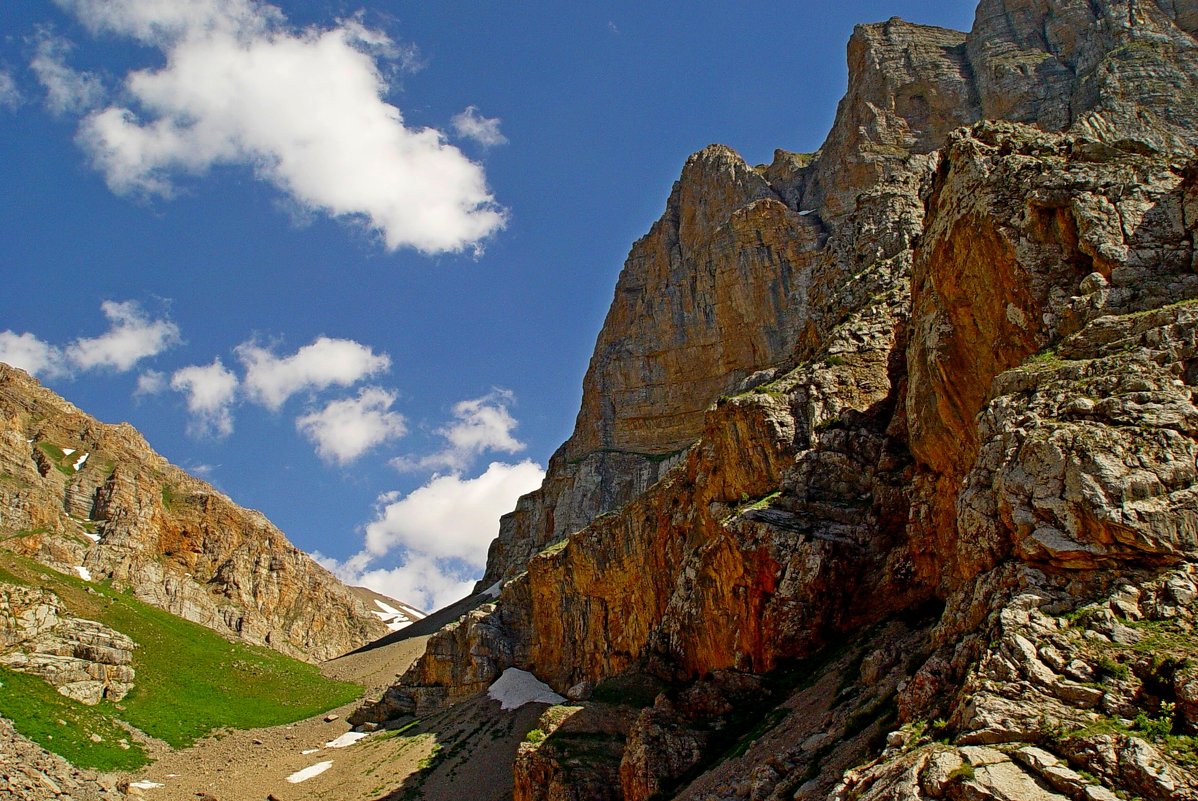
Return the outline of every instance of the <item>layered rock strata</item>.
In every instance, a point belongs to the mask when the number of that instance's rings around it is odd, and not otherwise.
[[[571,728],[528,747],[517,763],[518,798],[583,798],[581,787],[602,786],[608,798],[1112,798],[1194,798],[1189,633],[1193,611],[1187,588],[1198,554],[1198,276],[1194,237],[1198,222],[1196,2],[983,1],[970,35],[891,22],[858,28],[850,45],[850,86],[825,147],[810,160],[780,151],[771,166],[707,169],[732,157],[711,147],[689,160],[662,220],[633,248],[587,376],[577,430],[552,461],[545,484],[504,521],[484,581],[505,580],[500,597],[431,639],[428,651],[360,720],[420,714],[480,690],[509,666],[532,671],[603,721],[608,683],[641,674],[661,683],[661,692],[620,724],[617,753],[579,774],[570,758]],[[823,689],[773,690],[769,736],[738,718],[742,682],[771,681],[792,671]],[[764,297],[726,342],[691,350],[747,297]],[[684,244],[755,229],[710,260]],[[845,663],[834,647],[849,640],[860,661]],[[739,285],[719,281],[743,267]]]
[[[0,582],[0,664],[11,669],[40,676],[64,695],[85,704],[94,705],[105,699],[119,702],[132,687],[135,675],[132,662],[135,643],[125,635],[97,622],[63,614],[58,597],[52,592]]]
[[[261,513],[241,508],[206,483],[192,477],[159,456],[129,424],[107,425],[86,415],[19,370],[0,363],[0,527],[6,548],[66,572],[128,588],[141,600],[235,638],[269,647],[306,660],[324,660],[344,653],[387,634],[385,624],[333,576],[292,545]]]

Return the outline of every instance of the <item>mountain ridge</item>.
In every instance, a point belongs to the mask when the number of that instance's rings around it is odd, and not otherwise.
[[[158,455],[132,426],[102,424],[45,388],[22,371],[0,363],[0,526],[12,533],[4,547],[63,571],[113,583],[114,587],[131,589],[137,598],[237,639],[266,646],[312,662],[332,658],[387,634],[380,619],[323,567],[293,546],[260,512],[243,509],[205,482],[190,476]]]
[[[1193,609],[1187,587],[1197,553],[1193,369],[1198,93],[1195,3],[982,0],[970,34],[891,21],[857,27],[848,46],[850,83],[824,147],[810,158],[779,151],[773,164],[754,169],[725,147],[711,146],[689,158],[660,219],[630,252],[588,371],[575,433],[552,458],[544,484],[503,520],[479,588],[503,581],[500,596],[431,638],[427,652],[381,698],[354,713],[358,723],[421,716],[481,692],[508,667],[531,671],[580,706],[568,726],[546,713],[546,740],[523,746],[515,767],[518,799],[691,797],[684,788],[721,761],[719,729],[737,729],[736,707],[780,675],[851,642],[861,658],[832,702],[778,689],[771,720],[789,733],[770,754],[736,755],[742,770],[719,785],[718,798],[1105,798],[1115,791],[1165,798],[1195,798],[1198,784],[1186,763],[1193,723],[1181,711],[1188,673],[1143,662],[1133,649],[1154,629],[1187,632]],[[612,731],[610,686],[639,677],[658,687]],[[585,732],[619,740],[584,766],[569,757]],[[819,703],[831,730],[794,717],[799,706]],[[1189,648],[1169,639],[1165,663],[1188,665]],[[1144,723],[1165,716],[1170,740]]]

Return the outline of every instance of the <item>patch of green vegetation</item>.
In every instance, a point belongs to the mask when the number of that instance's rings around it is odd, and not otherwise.
[[[1028,368],[1049,367],[1058,366],[1064,362],[1057,354],[1055,348],[1048,348],[1033,355],[1026,359],[1023,366]]]
[[[1112,678],[1121,680],[1126,679],[1130,676],[1130,667],[1115,660],[1108,655],[1104,654],[1097,657],[1096,664],[1101,678]]]
[[[168,512],[177,512],[184,502],[186,496],[176,488],[169,484],[163,484],[161,491],[161,498],[163,505]]]
[[[1165,659],[1170,652],[1198,658],[1198,643],[1190,633],[1182,630],[1172,620],[1155,621],[1141,620],[1129,622],[1131,626],[1145,635],[1141,640],[1133,645],[1132,649],[1141,653],[1153,654],[1154,659]]]
[[[535,728],[527,732],[524,739],[524,742],[535,744],[539,744],[545,740],[547,736],[543,729]]]
[[[550,556],[561,552],[565,550],[569,543],[569,538],[566,537],[547,546],[538,553],[539,556]]]
[[[732,517],[745,514],[746,511],[753,511],[757,509],[765,509],[783,494],[781,490],[775,490],[758,498],[750,498],[748,492],[744,492],[740,493],[740,501],[737,505],[736,511],[732,511]]]
[[[847,362],[845,358],[838,354],[833,354],[824,358],[824,365],[828,367],[839,366],[845,365]]]
[[[421,723],[420,719],[414,719],[414,720],[396,729],[390,729],[380,733],[373,738],[373,742],[379,742],[396,737],[400,736],[417,726]]]
[[[974,766],[968,762],[964,762],[948,774],[948,780],[951,782],[957,780],[965,781],[974,780],[976,773]]]
[[[1144,711],[1139,712],[1134,721],[1134,728],[1143,733],[1149,739],[1159,741],[1172,734],[1174,726],[1175,703],[1165,702],[1161,704],[1160,717],[1151,717]]]
[[[45,527],[39,527],[31,529],[20,529],[7,536],[0,539],[0,541],[11,539],[15,539],[32,536],[39,536],[53,533],[52,529]]]
[[[62,448],[47,441],[36,442],[36,447],[50,459],[56,470],[69,477],[74,476],[77,471],[74,466],[77,457],[74,453],[67,455]]]
[[[0,708],[22,734],[43,747],[62,756],[77,766],[101,771],[133,770],[149,762],[143,747],[136,743],[131,743],[129,734],[108,715],[95,713],[93,709],[65,697],[39,677],[23,674],[0,667]]]
[[[317,667],[262,647],[227,640],[211,630],[144,603],[99,582],[88,582],[51,571],[43,566],[10,553],[0,552],[0,579],[45,588],[57,594],[71,614],[101,622],[131,637],[138,644],[133,656],[134,688],[119,705],[106,701],[88,710],[92,718],[120,719],[176,748],[185,747],[213,730],[225,727],[244,729],[285,724],[311,716],[359,698],[361,686],[325,679]],[[26,718],[13,721],[22,733],[33,723]]]

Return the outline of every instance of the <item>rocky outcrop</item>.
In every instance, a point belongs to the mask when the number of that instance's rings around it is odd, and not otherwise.
[[[48,752],[19,734],[7,719],[0,718],[0,798],[20,799],[24,801],[54,801],[65,798],[77,801],[122,801],[129,796],[120,791],[114,779],[75,768],[63,758]]]
[[[135,644],[130,638],[98,622],[62,614],[61,603],[53,592],[0,582],[0,666],[42,677],[63,695],[88,705],[94,705],[103,700],[119,701],[129,692],[134,680],[134,670],[131,666]]]
[[[378,719],[425,711],[476,691],[511,666],[530,671],[601,717],[606,683],[644,674],[661,685],[628,722],[619,758],[578,772],[559,733],[524,748],[516,769],[521,798],[562,797],[597,782],[611,798],[912,799],[1193,798],[1198,686],[1188,665],[1192,573],[1198,563],[1198,329],[1198,168],[1194,165],[1198,3],[985,0],[969,35],[892,21],[858,28],[850,45],[850,85],[824,149],[809,159],[780,151],[772,165],[751,169],[712,147],[690,159],[660,223],[632,251],[589,370],[576,432],[552,460],[545,484],[504,521],[484,582],[505,581],[497,601],[431,638],[429,650],[369,712]],[[717,345],[690,347],[759,298]],[[790,298],[754,294],[789,274]],[[734,689],[742,679],[760,689],[756,708]],[[710,251],[687,244],[694,237],[723,245]]]
[[[105,425],[78,410],[19,370],[0,363],[0,529],[5,535],[4,547],[61,570],[130,589],[141,600],[228,635],[308,660],[326,660],[387,634],[384,624],[335,578],[294,546],[261,513],[241,508],[211,486],[186,474],[159,456],[129,424]]]

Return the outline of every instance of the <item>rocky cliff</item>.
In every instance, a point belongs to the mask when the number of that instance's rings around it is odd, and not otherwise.
[[[552,459],[544,486],[504,519],[483,582],[505,581],[499,597],[432,638],[425,656],[358,720],[423,713],[482,690],[508,666],[528,669],[580,704],[546,718],[547,740],[524,747],[515,767],[518,798],[1014,798],[1198,798],[1192,680],[1193,573],[1198,556],[1198,278],[1194,236],[1198,221],[1198,1],[983,0],[969,35],[892,21],[857,28],[849,45],[849,88],[824,147],[810,157],[779,151],[772,164],[752,168],[726,148],[710,147],[690,158],[660,220],[632,249],[588,371],[576,431]],[[606,736],[606,749],[577,751]]]
[[[158,455],[130,425],[105,425],[80,411],[19,370],[0,363],[0,535],[6,548],[60,570],[92,580],[110,580],[119,588],[128,588],[140,599],[235,638],[266,646],[309,661],[333,658],[388,633],[386,626],[338,580],[293,546],[262,514],[241,508],[206,483],[193,478]]]

